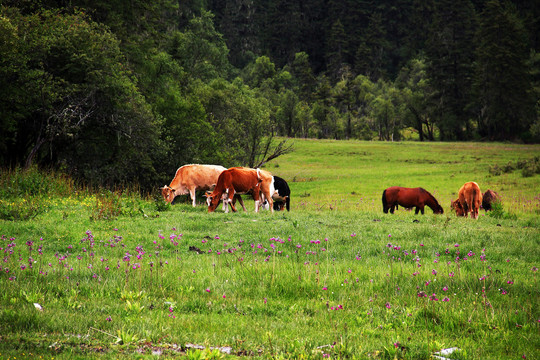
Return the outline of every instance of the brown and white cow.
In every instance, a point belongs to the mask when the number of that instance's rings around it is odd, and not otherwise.
[[[258,212],[260,201],[265,198],[269,200],[271,207],[273,203],[271,195],[274,193],[273,184],[273,176],[268,172],[263,170],[240,167],[235,167],[224,171],[219,176],[215,189],[211,194],[207,195],[208,211],[213,212],[221,200],[225,203],[230,203],[232,211],[237,212],[232,201],[235,195],[246,194],[250,193],[255,201],[255,212]]]
[[[452,201],[451,206],[456,212],[457,216],[463,216],[467,217],[469,212],[471,213],[471,218],[476,219],[478,218],[478,214],[482,201],[482,194],[479,187],[477,183],[473,182],[466,182],[460,189],[458,193],[458,199]]]
[[[214,190],[219,176],[226,168],[222,166],[216,165],[189,164],[178,168],[174,177],[169,186],[165,185],[161,190],[164,200],[169,203],[172,203],[176,195],[186,195],[189,193],[191,197],[193,207],[196,207],[196,191]],[[242,199],[240,198],[239,200],[243,208],[245,209]]]

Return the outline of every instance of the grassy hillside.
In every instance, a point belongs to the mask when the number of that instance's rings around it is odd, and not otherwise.
[[[523,177],[521,171],[502,168],[539,155],[540,147],[502,144],[443,144],[346,142],[295,140],[295,152],[279,158],[267,169],[288,180],[293,194],[292,212],[254,214],[250,201],[247,213],[207,213],[205,206],[195,208],[181,200],[171,207],[127,193],[96,193],[79,189],[68,179],[50,174],[42,181],[38,174],[3,173],[1,210],[27,220],[0,220],[0,247],[3,254],[0,277],[0,358],[143,358],[187,356],[192,359],[250,356],[273,358],[429,359],[440,349],[458,347],[451,359],[538,359],[540,304],[537,268],[540,260],[539,175]],[[483,190],[490,188],[503,195],[503,208],[496,216],[482,215],[477,221],[456,217],[447,208],[462,183],[475,179]],[[432,192],[445,207],[445,215],[433,215],[429,208],[423,217],[400,208],[394,215],[382,214],[381,191],[391,185],[422,186]]]

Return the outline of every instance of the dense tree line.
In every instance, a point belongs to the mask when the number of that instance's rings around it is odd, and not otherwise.
[[[540,1],[472,0],[271,0],[157,0],[153,1],[137,0],[6,0],[0,10],[0,160],[3,166],[46,165],[64,169],[77,177],[98,185],[136,181],[146,188],[168,180],[178,165],[193,162],[254,166],[272,151],[272,136],[381,140],[419,139],[424,140],[503,140],[532,142],[540,140]]]

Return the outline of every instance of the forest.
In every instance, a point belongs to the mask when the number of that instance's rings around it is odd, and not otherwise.
[[[135,183],[145,190],[168,182],[178,166],[189,163],[212,163],[227,166],[254,166],[280,151],[286,151],[293,138],[350,139],[381,141],[507,141],[525,143],[540,142],[540,0],[379,0],[152,0],[3,0],[0,10],[0,167],[9,168],[37,166],[61,170],[86,183],[99,186]]]

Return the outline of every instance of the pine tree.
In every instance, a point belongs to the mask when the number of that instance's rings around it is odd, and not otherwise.
[[[327,72],[330,77],[335,80],[339,79],[342,69],[346,63],[346,59],[348,54],[347,39],[343,25],[339,19],[334,22],[328,38],[327,51]]]
[[[441,0],[436,6],[434,20],[431,27],[431,33],[427,43],[426,53],[428,62],[427,72],[435,91],[432,100],[435,105],[437,121],[442,140],[453,139],[462,140],[471,136],[469,125],[469,119],[473,116],[466,110],[471,98],[471,91],[473,72],[474,49],[473,45],[475,22],[474,8],[469,0]]]
[[[534,102],[531,95],[532,89],[529,76],[529,71],[526,62],[528,58],[527,38],[521,21],[517,18],[515,10],[509,4],[503,5],[499,0],[493,0],[488,2],[480,17],[480,24],[477,36],[478,41],[476,75],[474,87],[477,98],[476,102],[479,119],[479,130],[481,135],[493,140],[514,139],[529,129],[534,117]]]
[[[387,77],[387,69],[389,65],[388,50],[390,45],[386,39],[386,31],[383,25],[383,20],[380,13],[373,13],[370,18],[370,23],[365,32],[362,43],[357,49],[355,57],[355,70],[360,74],[368,76],[373,81]]]

